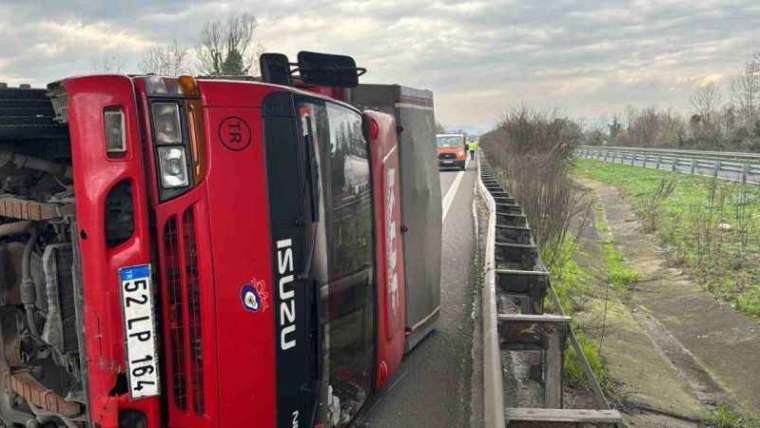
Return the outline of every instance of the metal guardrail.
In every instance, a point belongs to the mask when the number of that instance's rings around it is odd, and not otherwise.
[[[582,158],[593,159],[606,162],[664,170],[689,174],[713,177],[745,184],[760,184],[760,154],[733,152],[720,152],[622,147],[590,146],[580,146],[576,151],[576,155]]]
[[[640,147],[614,146],[595,146],[581,145],[579,149],[604,149],[609,151],[626,152],[633,152],[657,154],[676,156],[687,158],[692,157],[706,159],[738,160],[751,161],[758,161],[760,164],[760,153],[742,152],[714,151],[691,150],[679,149],[667,149]]]
[[[571,318],[566,315],[550,282],[550,276],[539,255],[526,218],[518,202],[504,191],[489,167],[485,167],[477,156],[478,192],[485,201],[489,211],[484,261],[485,281],[482,295],[483,337],[484,411],[485,426],[489,428],[542,426],[546,423],[559,427],[582,426],[612,427],[623,423],[619,412],[610,409],[599,384],[575,337],[570,324]],[[543,356],[541,366],[543,389],[543,408],[506,407],[504,397],[505,376],[511,376],[502,368],[503,356],[515,351],[541,352]],[[563,408],[563,364],[566,339],[570,342],[583,368],[599,410],[576,410]],[[547,292],[561,314],[545,314],[543,304]]]
[[[482,316],[483,354],[484,400],[484,424],[486,428],[505,428],[504,401],[504,391],[498,333],[498,327],[495,284],[495,249],[496,211],[495,200],[482,181],[480,156],[478,156],[477,166],[478,182],[478,192],[485,201],[488,207],[489,213],[486,235],[484,268],[485,276],[484,286],[482,292]]]

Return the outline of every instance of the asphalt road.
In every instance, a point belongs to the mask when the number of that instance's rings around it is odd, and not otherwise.
[[[372,428],[437,427],[466,427],[470,425],[472,376],[473,319],[471,315],[473,300],[473,291],[470,285],[474,240],[474,230],[472,212],[473,190],[476,166],[472,162],[459,180],[457,171],[442,171],[440,175],[442,196],[458,183],[457,192],[450,197],[451,202],[447,212],[444,199],[444,213],[442,255],[441,313],[436,331],[416,347],[404,360],[400,372],[370,409],[364,422]]]

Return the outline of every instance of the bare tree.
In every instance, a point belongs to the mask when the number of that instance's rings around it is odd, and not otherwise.
[[[141,60],[138,65],[141,71],[145,73],[154,73],[160,75],[176,76],[190,71],[187,62],[188,49],[181,46],[178,40],[174,39],[168,44],[155,46],[145,51]]]
[[[254,37],[257,26],[257,20],[253,15],[246,13],[241,15],[228,17],[225,21],[219,20],[207,22],[204,26],[201,35],[201,40],[198,50],[198,70],[201,74],[210,75],[244,75],[256,71],[258,57],[261,52],[261,46],[255,42]]]
[[[95,72],[100,73],[121,73],[125,66],[125,62],[123,58],[114,55],[112,56],[105,55],[99,58],[93,58],[91,61],[91,67]]]
[[[705,123],[712,123],[714,114],[718,109],[722,99],[720,88],[717,83],[710,83],[697,89],[691,100],[692,107],[694,108],[696,114],[700,116],[701,120]]]
[[[757,114],[760,113],[760,53],[756,53],[751,61],[747,62],[743,71],[735,77],[731,84],[732,97],[745,121],[745,125],[749,126],[753,125]]]

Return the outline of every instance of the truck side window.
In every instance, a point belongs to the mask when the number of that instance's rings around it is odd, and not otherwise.
[[[363,135],[361,116],[352,111],[332,104],[327,104],[327,113],[330,126],[329,144],[330,174],[333,217],[332,224],[333,240],[335,240],[331,276],[349,274],[365,268],[371,264],[371,245],[372,235],[371,228],[371,202],[369,164],[366,143]]]

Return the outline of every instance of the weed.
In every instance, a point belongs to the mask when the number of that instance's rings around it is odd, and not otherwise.
[[[673,175],[669,177],[662,177],[655,191],[642,197],[641,210],[641,216],[644,227],[647,232],[655,231],[658,223],[657,221],[661,210],[662,205],[668,197],[672,194],[676,187],[677,181]]]
[[[726,403],[721,403],[709,416],[705,421],[707,428],[760,428],[760,420],[753,418],[744,416],[730,405]]]
[[[611,236],[609,232],[609,227],[606,221],[603,210],[597,207],[596,224],[596,228],[602,237],[602,249],[605,259],[608,275],[608,283],[618,290],[623,291],[641,280],[641,274],[628,267],[623,255],[617,248],[617,243]]]
[[[600,354],[596,344],[583,332],[576,329],[576,338],[584,355],[589,363],[590,367],[603,389],[608,389],[608,375],[606,367],[606,362]],[[571,387],[576,387],[581,386],[586,387],[590,386],[583,370],[582,364],[577,355],[574,347],[569,346],[566,352],[564,364],[564,373],[568,382]]]

